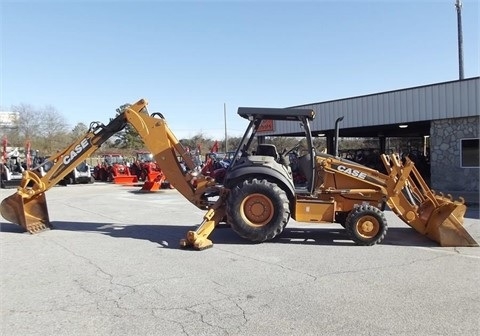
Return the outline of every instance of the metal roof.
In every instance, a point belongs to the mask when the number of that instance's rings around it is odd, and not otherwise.
[[[434,120],[476,116],[480,115],[479,108],[480,76],[466,79],[451,81],[360,96],[323,102],[295,106],[291,108],[308,108],[316,111],[316,117],[312,124],[312,130],[316,133],[331,133],[335,127],[335,121],[343,116],[343,120],[340,124],[340,136],[370,136],[374,137],[379,135],[392,136],[417,136],[429,134],[430,121]],[[274,132],[265,132],[264,135],[294,135],[303,133],[298,124],[276,121],[275,123]],[[404,129],[398,129],[400,124],[409,125]]]

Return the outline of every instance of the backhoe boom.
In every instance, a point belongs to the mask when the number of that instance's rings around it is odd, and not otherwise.
[[[106,126],[97,122],[93,122],[85,135],[74,142],[68,147],[52,156],[40,166],[23,172],[23,176],[16,193],[4,199],[0,206],[0,212],[4,218],[23,227],[28,232],[32,233],[51,228],[45,196],[45,192],[62,180],[67,175],[82,161],[88,157],[94,152],[107,140],[113,135],[123,129],[126,125],[124,115],[119,115]],[[42,167],[46,174],[42,177],[39,171]]]
[[[46,172],[44,177],[34,170],[25,171],[20,185],[16,193],[4,199],[0,206],[0,212],[4,218],[23,227],[26,231],[33,233],[51,228],[45,196],[45,192],[62,180],[75,167],[93,153],[107,140],[125,127],[129,123],[138,131],[148,149],[153,153],[156,161],[171,184],[186,198],[192,203],[201,209],[206,209],[211,205],[206,196],[206,192],[220,194],[213,179],[197,173],[198,169],[187,152],[169,129],[161,113],[147,114],[147,101],[142,99],[132,105],[124,105],[118,110],[119,114],[106,125],[96,122],[92,123],[87,133],[62,151],[52,156],[42,165]],[[178,160],[177,155],[181,156],[187,168],[185,172]],[[208,223],[216,224],[209,219]],[[209,230],[213,230],[213,226]]]

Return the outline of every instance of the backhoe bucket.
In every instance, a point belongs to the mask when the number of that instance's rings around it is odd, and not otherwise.
[[[440,204],[432,211],[430,216],[426,225],[426,230],[425,234],[431,239],[439,243],[443,247],[458,247],[462,246],[469,247],[475,247],[479,245],[472,236],[463,228],[464,215],[466,211],[466,206],[463,204],[455,202],[449,202]]]
[[[16,193],[6,198],[1,202],[0,209],[1,215],[7,220],[13,223],[18,224],[28,232],[33,234],[51,228],[46,201],[45,194],[43,193],[37,194],[30,198],[23,198],[20,194]]]

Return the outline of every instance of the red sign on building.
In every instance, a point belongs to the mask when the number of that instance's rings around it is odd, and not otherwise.
[[[265,120],[267,119],[263,120],[262,121],[257,131],[258,132],[273,132],[274,130],[274,121],[272,120]]]

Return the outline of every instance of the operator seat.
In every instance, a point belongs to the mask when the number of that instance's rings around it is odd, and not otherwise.
[[[298,158],[298,165],[300,173],[306,178],[307,182],[307,183],[311,183],[313,177],[312,160],[311,156],[310,154],[306,154],[301,156]]]
[[[259,144],[257,147],[256,154],[255,152],[256,155],[265,156],[270,156],[274,158],[276,161],[278,158],[278,153],[276,149],[276,146],[272,144]]]

